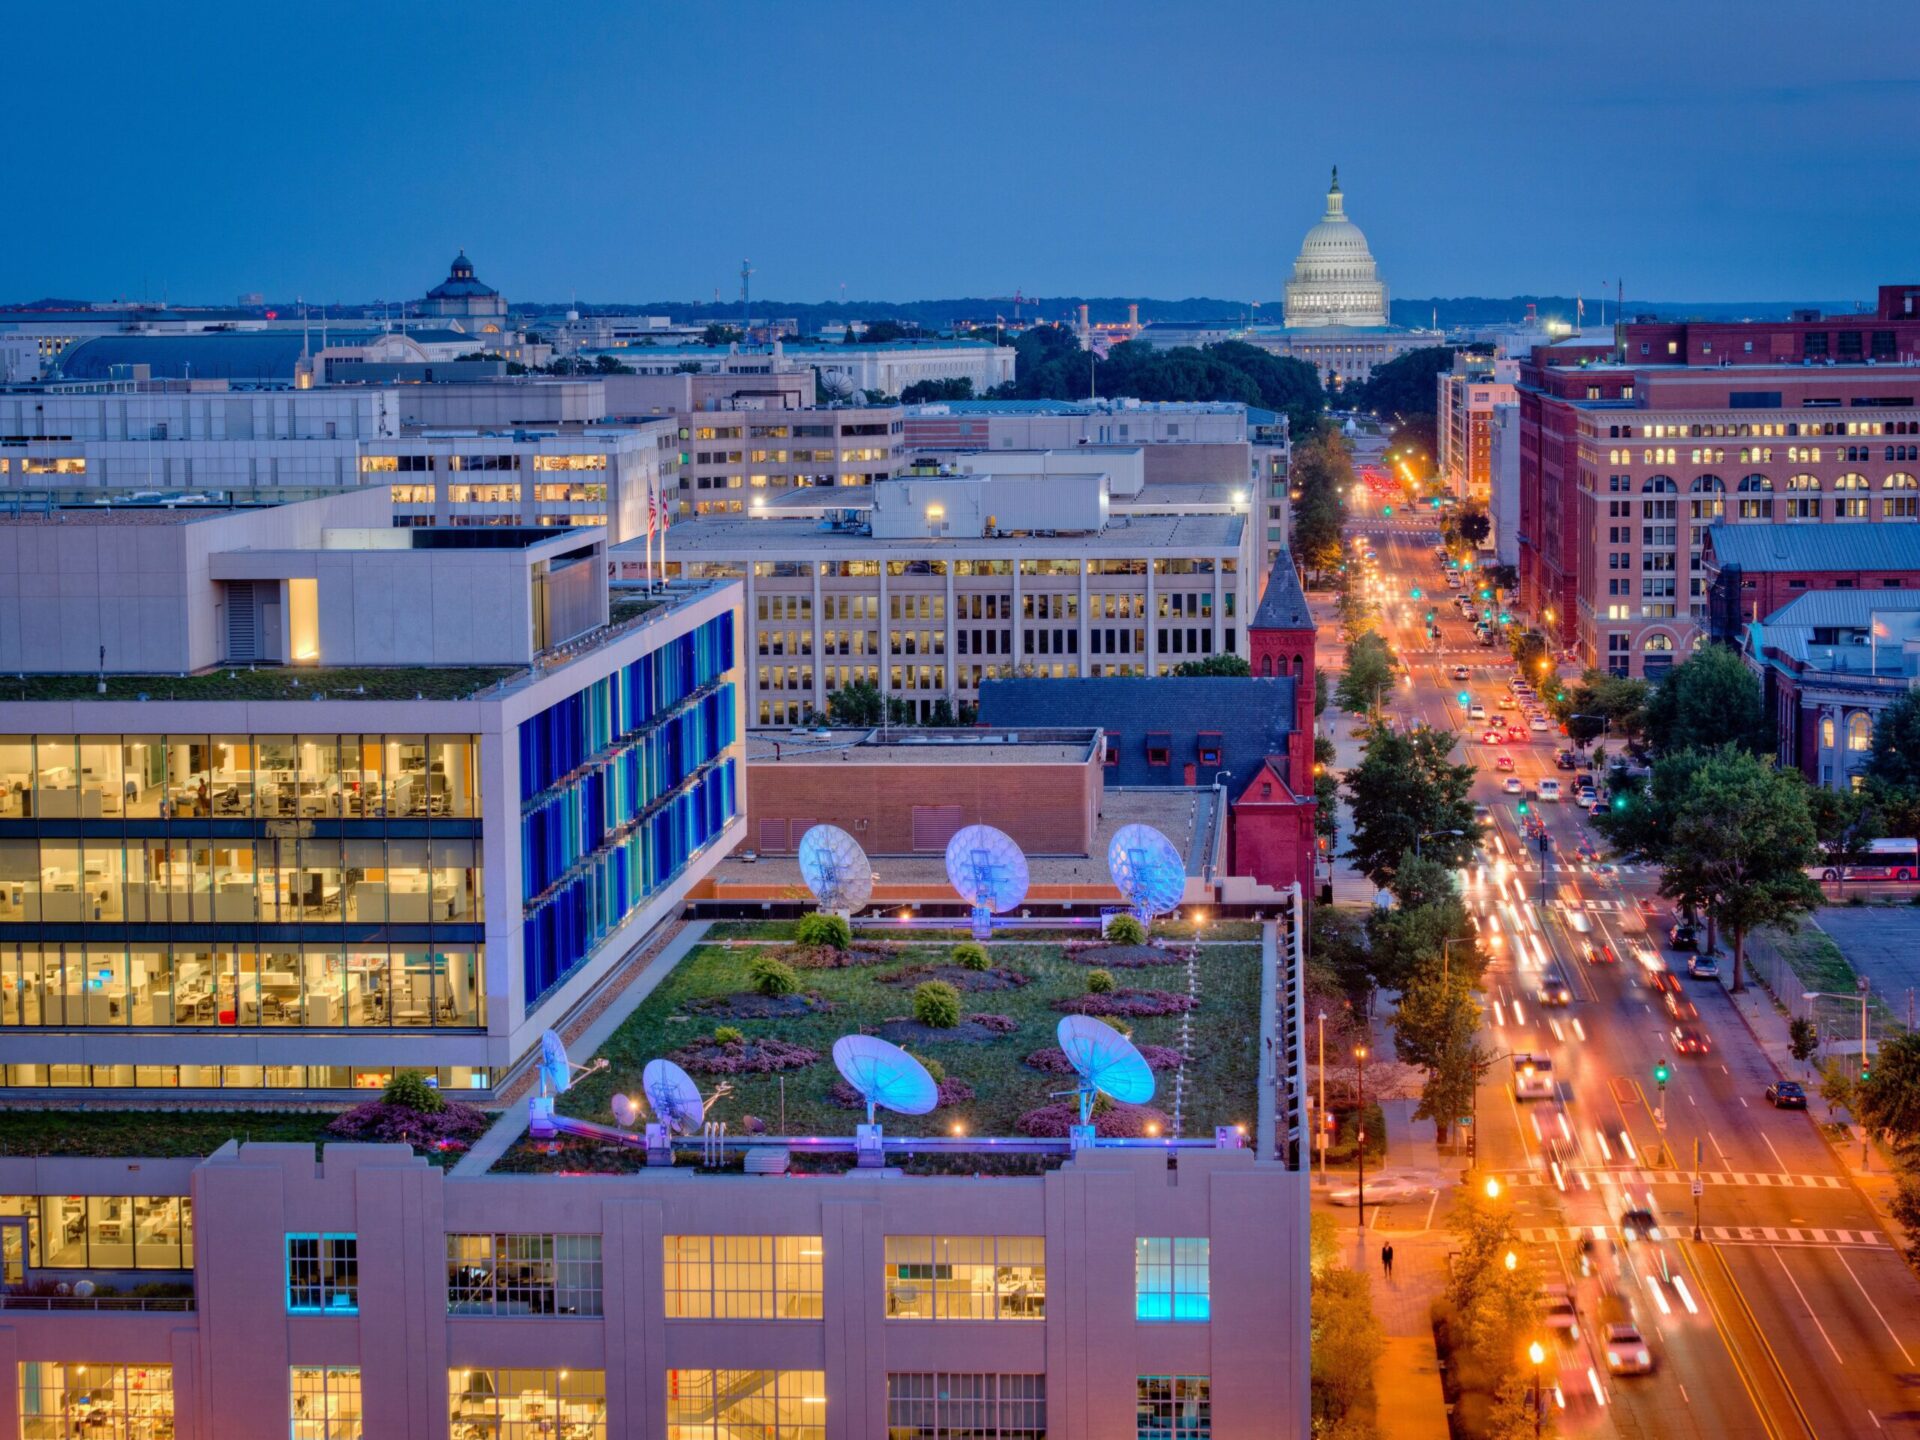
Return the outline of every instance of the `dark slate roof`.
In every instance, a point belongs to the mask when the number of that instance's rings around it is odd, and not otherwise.
[[[292,383],[304,347],[318,353],[320,332],[316,326],[310,343],[299,332],[225,333],[167,336],[101,336],[81,342],[66,351],[59,360],[60,372],[70,380],[102,380],[110,378],[114,365],[149,365],[153,378],[225,379],[231,381]]]
[[[1226,677],[1114,677],[1078,679],[1019,678],[987,681],[981,687],[979,722],[995,728],[1099,726],[1116,738],[1120,762],[1106,771],[1108,785],[1184,785],[1186,764],[1196,765],[1196,784],[1212,784],[1217,770],[1229,770],[1236,785],[1248,784],[1267,755],[1285,755],[1293,729],[1294,681],[1290,678],[1250,679]],[[1219,766],[1200,766],[1199,739],[1217,733],[1222,754]],[[1148,735],[1168,735],[1170,764],[1148,764]]]
[[[1283,550],[1278,552],[1262,599],[1251,625],[1254,629],[1315,629],[1314,621],[1289,552]]]
[[[1894,571],[1920,571],[1920,528],[1912,524],[1717,524],[1709,528],[1709,541],[1718,564],[1740,566],[1745,572]]]

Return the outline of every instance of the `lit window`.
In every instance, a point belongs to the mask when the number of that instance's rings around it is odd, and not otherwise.
[[[1150,1321],[1204,1322],[1210,1320],[1209,1238],[1143,1238],[1136,1239],[1136,1320]]]
[[[1873,721],[1867,713],[1855,711],[1847,720],[1847,747],[1850,752],[1865,753],[1871,749],[1873,737]]]
[[[667,1433],[671,1440],[731,1440],[750,1435],[757,1440],[824,1440],[826,1415],[824,1371],[674,1369],[667,1371]]]
[[[448,1314],[499,1316],[597,1316],[602,1314],[602,1241],[595,1235],[500,1234],[448,1234],[447,1239]]]
[[[1139,1440],[1168,1440],[1171,1436],[1184,1440],[1211,1440],[1210,1381],[1207,1376],[1146,1375],[1137,1377],[1137,1411],[1136,1434]]]
[[[886,1316],[895,1320],[1037,1320],[1045,1318],[1046,1274],[1043,1237],[981,1236],[886,1236],[885,1241]]]
[[[570,1440],[606,1440],[605,1372],[601,1370],[529,1370],[451,1369],[448,1374],[450,1427],[452,1435],[517,1440],[562,1436]],[[711,1431],[669,1431],[674,1435],[705,1435]]]
[[[820,1236],[696,1235],[664,1236],[665,1312],[668,1319],[818,1319],[822,1316],[822,1240]]]
[[[287,1302],[289,1313],[357,1314],[357,1236],[352,1234],[290,1234],[286,1235]]]
[[[888,1374],[888,1440],[958,1440],[962,1436],[988,1440],[1037,1440],[1046,1434],[1046,1377],[1042,1374],[910,1372]]]
[[[19,1365],[20,1433],[35,1440],[123,1440],[127,1437],[160,1437],[174,1434],[174,1404],[171,1366],[24,1362]]]
[[[357,1367],[293,1367],[290,1372],[291,1440],[362,1440],[361,1371]]]

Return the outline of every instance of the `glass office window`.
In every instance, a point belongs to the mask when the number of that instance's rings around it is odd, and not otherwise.
[[[496,1234],[449,1234],[448,1239],[448,1310],[451,1314],[497,1316],[551,1315],[558,1316],[597,1316],[602,1314],[602,1237],[595,1235]]]
[[[1136,1240],[1136,1318],[1143,1321],[1205,1322],[1210,1318],[1209,1238],[1178,1238],[1140,1238]]]
[[[249,736],[214,736],[211,743],[210,776],[212,813],[217,817],[234,818],[252,817],[254,813],[255,775],[255,747]]]
[[[606,1433],[605,1371],[454,1369],[449,1371],[450,1436],[455,1440],[604,1440]]]
[[[1046,1274],[1043,1237],[997,1236],[886,1236],[884,1246],[886,1273],[886,1315],[892,1319],[949,1320],[1037,1320],[1045,1318]]]
[[[170,1440],[174,1433],[172,1367],[63,1362],[21,1362],[18,1373],[22,1440]]]
[[[1046,1391],[1044,1374],[908,1372],[888,1374],[888,1440],[1043,1440],[1046,1435]]]
[[[350,1234],[288,1234],[286,1238],[288,1313],[357,1314],[357,1236]]]
[[[824,1440],[826,1412],[824,1372],[683,1369],[667,1371],[667,1440],[733,1440],[749,1434],[759,1440]]]
[[[82,737],[78,744],[81,797],[79,812],[82,818],[117,817],[122,815],[126,803],[122,773],[122,752],[118,737],[104,740],[98,737]]]
[[[666,1316],[670,1319],[819,1319],[822,1315],[822,1242],[819,1236],[727,1236],[671,1235],[664,1237]]]
[[[1211,1440],[1210,1377],[1186,1375],[1150,1375],[1137,1377],[1137,1440]]]
[[[357,1367],[304,1367],[298,1366],[290,1368],[290,1398],[291,1440],[362,1440],[361,1368]]]
[[[0,819],[17,819],[32,818],[36,813],[33,802],[34,768],[32,736],[0,735]]]

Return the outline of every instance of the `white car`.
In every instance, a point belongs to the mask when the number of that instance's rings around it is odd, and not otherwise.
[[[1546,732],[1549,728],[1549,723],[1544,715],[1536,714],[1530,717],[1529,724],[1530,730],[1537,732]]]
[[[1639,1375],[1651,1373],[1654,1367],[1650,1349],[1636,1326],[1630,1323],[1612,1323],[1605,1327],[1604,1346],[1607,1366],[1610,1373],[1618,1375]]]
[[[1515,775],[1508,775],[1502,782],[1503,791],[1508,794],[1524,794],[1524,787],[1522,781]]]
[[[1488,718],[1485,704],[1473,703],[1469,711],[1469,719],[1477,721],[1484,721]]]
[[[1543,802],[1558,802],[1561,798],[1560,784],[1558,780],[1550,777],[1539,779],[1537,790],[1538,799]]]
[[[1543,1288],[1540,1295],[1541,1318],[1543,1325],[1565,1343],[1577,1342],[1579,1335],[1577,1308],[1571,1289],[1565,1285],[1550,1285]]]
[[[1365,1187],[1365,1197],[1367,1205],[1386,1204],[1424,1198],[1431,1193],[1432,1187],[1401,1179],[1385,1177],[1377,1180],[1369,1179]],[[1353,1185],[1330,1191],[1327,1196],[1328,1203],[1339,1206],[1357,1206],[1360,1200],[1359,1186]]]

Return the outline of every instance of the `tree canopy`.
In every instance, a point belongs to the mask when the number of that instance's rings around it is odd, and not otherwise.
[[[1354,714],[1366,714],[1373,711],[1394,682],[1398,668],[1398,662],[1387,642],[1377,631],[1369,630],[1358,635],[1348,647],[1346,667],[1335,690],[1334,699],[1340,708]]]
[[[1240,655],[1219,653],[1197,660],[1183,661],[1173,667],[1171,674],[1180,677],[1250,677],[1252,672],[1249,661]]]
[[[1451,369],[1456,352],[1452,346],[1434,346],[1411,351],[1373,369],[1369,378],[1348,392],[1352,406],[1388,418],[1435,414],[1437,410],[1437,376]]]
[[[1643,708],[1646,739],[1657,752],[1668,753],[1691,748],[1713,748],[1729,742],[1758,755],[1772,752],[1773,732],[1764,709],[1759,681],[1736,651],[1726,645],[1710,644],[1699,649],[1652,688]]]
[[[1480,835],[1470,794],[1475,771],[1472,765],[1453,762],[1454,734],[1425,728],[1404,732],[1377,725],[1370,734],[1361,764],[1348,772],[1345,782],[1354,824],[1348,857],[1378,884],[1386,884],[1400,868],[1404,856],[1420,847],[1421,855],[1453,868],[1467,864]]]
[[[922,380],[909,385],[901,392],[900,399],[903,404],[912,404],[943,401],[966,401],[974,398],[972,378],[963,376],[950,378]]]

